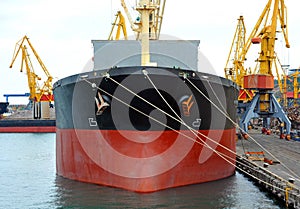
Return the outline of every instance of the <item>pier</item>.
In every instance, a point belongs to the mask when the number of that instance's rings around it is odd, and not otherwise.
[[[263,189],[270,193],[273,196],[286,204],[287,208],[300,208],[300,180],[299,182],[300,166],[299,162],[300,156],[300,143],[299,141],[280,139],[276,134],[266,135],[262,134],[259,130],[252,130],[248,132],[250,136],[247,140],[243,139],[239,139],[237,142],[237,171],[240,172],[252,180]]]

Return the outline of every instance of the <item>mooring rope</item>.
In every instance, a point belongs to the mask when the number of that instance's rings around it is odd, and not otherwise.
[[[248,172],[238,167],[233,163],[236,159],[231,157],[212,148],[197,135],[197,139],[198,137],[202,142],[202,143],[189,136],[188,136],[181,132],[171,127],[143,112],[134,107],[118,98],[101,88],[96,85],[96,84],[89,81],[85,78],[81,78],[88,83],[94,88],[96,87],[97,89],[101,91],[120,102],[136,111],[152,120],[156,122],[185,137],[191,140],[196,143],[206,147],[210,149],[224,160],[232,165],[249,176],[253,177],[252,178],[262,182],[279,190],[286,191],[267,182],[265,182]],[[136,96],[154,107],[163,112],[174,119],[178,121],[177,119],[173,117],[164,111],[154,105],[148,101],[138,95],[126,87],[121,84],[119,85],[128,90]],[[236,152],[234,152],[223,145],[217,142],[205,135],[197,131],[197,132],[218,145],[226,149],[236,155]],[[255,169],[245,164],[241,163],[241,165],[248,167],[250,169]],[[191,129],[192,133],[196,134],[195,133],[196,130],[192,129],[193,128],[186,126]],[[108,73],[107,78],[109,78],[113,81],[118,82],[111,78]],[[180,121],[178,122],[183,123],[181,124],[186,125],[184,122]],[[280,179],[285,180],[283,179],[279,177]],[[233,162],[229,161],[232,160]]]
[[[152,84],[156,90],[161,96],[166,103],[171,109],[178,118],[176,118],[158,107],[146,100],[145,99],[134,92],[127,87],[118,82],[109,76],[107,74],[106,76],[115,83],[123,88],[134,95],[135,96],[139,98],[145,102],[158,110],[168,116],[180,123],[186,127],[192,132],[193,132],[196,137],[200,140],[202,139],[197,135],[199,134],[219,146],[232,153],[232,154],[236,154],[236,152],[235,152],[223,145],[215,141],[204,134],[201,133],[187,125],[182,119],[176,112],[176,111],[172,109],[172,108],[161,94],[157,88],[152,81]],[[151,80],[149,77],[147,78]]]
[[[205,77],[203,77],[208,84],[210,88],[213,93],[219,104],[222,108],[223,109],[223,113],[224,111],[228,117],[229,117],[229,116],[226,109],[222,104],[222,103],[219,99],[219,98],[214,90],[211,85],[209,80]]]
[[[228,114],[223,111],[212,101],[196,86],[186,77],[184,77],[197,91],[213,105],[215,106],[218,111],[222,113],[225,117],[231,121],[233,125],[238,128],[242,131],[244,131],[239,125],[228,116]],[[109,76],[106,77],[108,77],[117,84],[121,86],[126,90],[130,92],[144,101],[158,109],[160,111],[161,111],[165,114],[166,114],[175,120],[179,122],[188,128],[195,134],[195,130],[190,127],[179,117],[181,120],[179,121],[175,118],[169,114],[154,105],[138,95],[126,87],[121,84],[117,82]],[[217,142],[205,135],[199,132],[198,132],[200,135],[206,138],[212,142],[220,146],[225,149],[234,154],[236,154],[236,152],[234,152],[223,145]],[[264,150],[271,156],[276,160],[279,161],[273,154],[266,149],[260,144],[251,136],[249,137]],[[298,175],[296,174],[283,163],[282,164],[283,168],[284,167],[293,174],[293,175],[298,177]],[[160,95],[169,107],[172,109],[170,106],[155,86],[153,82],[151,81],[156,90]],[[143,72],[148,79],[150,79],[146,70],[143,70]],[[197,134],[197,138],[202,141],[204,141],[198,136]],[[214,91],[212,87],[211,88],[214,93],[215,96],[216,94]],[[177,113],[173,110],[172,110],[177,116],[178,117]],[[208,145],[211,150],[215,150]],[[221,104],[220,100],[218,100],[220,104]],[[225,108],[221,105],[223,109]]]
[[[145,113],[136,108],[120,99],[113,95],[101,88],[96,86],[97,85],[89,81],[85,78],[82,78],[93,87],[95,87],[99,90],[103,92],[109,96],[115,99],[120,102],[136,111],[154,121],[160,124],[185,137],[191,140],[196,143],[201,144],[199,145],[205,146],[218,154],[220,152],[218,152],[212,148],[200,138],[199,139],[203,142],[201,143],[193,138],[184,134],[177,130],[167,125],[160,121]],[[229,161],[219,154],[219,156],[225,160],[232,165],[235,166],[235,164]],[[228,158],[234,161],[236,159],[229,156],[225,156]],[[232,151],[223,145],[222,144],[223,147],[228,149],[228,151]],[[202,135],[205,137],[209,139],[206,135]],[[203,134],[199,132],[198,132],[196,133]],[[220,144],[218,143],[220,146],[222,145]],[[159,107],[158,110],[160,110]],[[232,153],[235,154],[235,152]],[[211,138],[210,140],[212,140]],[[216,143],[218,142],[214,142]]]
[[[240,130],[245,133],[245,130],[244,130],[234,121],[229,117],[228,113],[223,111],[212,101],[196,86],[187,78],[185,78],[199,93],[203,96],[212,104],[228,119]],[[275,156],[258,142],[250,135],[249,134],[249,138],[255,142],[258,145],[272,157],[279,162],[281,162],[281,165],[288,170],[291,174],[289,174],[289,176],[300,182],[299,176],[293,171],[283,163]],[[214,90],[210,84],[209,80],[205,78],[204,79],[206,80],[210,87],[213,93],[217,99],[224,111],[226,109],[223,107]],[[241,139],[244,152],[245,154],[245,147],[244,149],[243,139],[242,141]],[[273,175],[275,175],[279,178],[283,179],[275,174]],[[287,181],[286,179],[285,181]],[[294,175],[291,175],[292,174]]]
[[[215,152],[216,150],[211,147],[198,136],[194,129],[193,129],[187,125],[186,124],[183,120],[169,104],[157,88],[154,83],[148,75],[147,71],[145,70],[143,70],[144,75],[146,76],[152,85],[160,96],[168,106],[173,112],[182,122],[187,128],[189,128],[192,133],[197,135],[196,137],[207,147],[213,151]],[[201,135],[207,139],[208,139],[213,142],[222,147],[226,147],[221,144],[215,141],[207,136],[201,133],[199,134]],[[224,116],[232,121],[234,125],[239,125],[233,121],[229,116],[227,112],[227,114],[223,112],[219,107],[218,109]],[[200,93],[203,95],[205,95],[205,98],[208,99],[209,102],[215,105],[216,108],[218,106],[211,100],[202,92]],[[216,98],[218,98],[211,85],[209,84]],[[223,109],[226,109],[222,105],[219,99],[217,99]],[[287,181],[280,177],[274,174],[276,176],[282,180]],[[237,153],[229,149],[229,151],[235,154]],[[244,164],[243,165],[249,168],[250,167]],[[231,158],[231,157],[226,155],[226,157]],[[227,160],[222,157],[224,160],[228,162]],[[255,177],[258,181],[259,179]],[[199,91],[201,90],[197,88]],[[221,157],[218,153],[217,154]],[[249,172],[248,175],[250,175]],[[266,182],[265,182],[266,184],[268,183]],[[208,79],[207,81],[209,82]],[[237,168],[235,165],[234,166]],[[187,77],[186,79],[188,79]],[[190,80],[189,82],[191,82]]]
[[[232,122],[235,126],[236,127],[244,133],[245,133],[245,130],[244,130],[234,121],[229,117],[228,118],[228,114],[225,113],[212,101],[196,86],[187,78],[186,79],[197,91],[213,105],[214,105],[216,109],[220,111],[226,118]],[[249,138],[255,142],[258,146],[268,153],[271,157],[275,159],[277,161],[282,163],[280,164],[295,176],[297,177],[297,179],[298,181],[300,177],[293,171],[289,168],[283,163],[275,156],[269,151],[265,148],[259,143],[251,136],[249,134]]]
[[[186,124],[184,121],[176,112],[166,100],[160,92],[154,83],[148,75],[148,72],[145,70],[143,70],[144,75],[145,75],[151,84],[157,92],[159,95],[163,100],[176,116],[180,121],[180,123],[184,125],[208,148],[214,152],[219,156],[232,165],[236,166],[235,165],[235,164],[224,158],[223,155],[221,155],[214,149],[209,145],[202,139],[201,138],[198,134],[199,134],[209,140],[212,141],[223,148],[227,148],[225,149],[231,152],[235,155],[236,153],[229,149],[225,146],[219,143],[214,141],[214,140],[202,133],[197,131]],[[228,156],[226,157],[230,158],[232,157]]]

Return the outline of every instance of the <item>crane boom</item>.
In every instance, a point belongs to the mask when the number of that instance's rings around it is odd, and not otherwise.
[[[17,56],[25,41],[27,41],[27,42],[31,49],[38,61],[47,77],[52,79],[52,77],[46,67],[41,59],[33,46],[30,41],[28,37],[26,35],[19,41],[18,41],[15,47],[15,49],[12,61],[10,65],[10,68],[12,68],[12,66],[17,57]]]
[[[244,61],[252,43],[253,43],[252,41],[253,37],[257,37],[259,33],[259,30],[261,26],[264,19],[265,19],[265,23],[263,24],[266,24],[268,18],[271,5],[272,1],[273,0],[269,0],[263,11],[260,16],[249,36],[245,44],[243,49],[243,53],[241,55],[240,60]],[[240,65],[243,67],[244,69],[244,65]]]
[[[30,90],[30,94],[29,98],[30,100],[34,100],[37,96],[37,92],[38,86],[37,80],[40,80],[40,77],[36,74],[35,73],[33,69],[31,61],[28,54],[26,46],[22,46],[22,63],[25,63],[27,76],[29,89]],[[23,66],[24,65],[22,65],[21,70]]]
[[[258,60],[260,64],[260,68],[259,73],[272,75],[271,70],[273,61],[275,60],[274,50],[275,48],[276,31],[278,19],[280,22],[281,28],[285,41],[287,49],[290,47],[288,37],[286,8],[283,0],[275,0],[273,8],[273,14],[270,14],[273,0],[268,0],[268,1],[255,25],[245,43],[242,49],[235,60],[234,68],[236,68],[236,73],[238,71],[242,78],[247,72],[245,68],[244,63],[246,59],[247,54],[252,44],[261,43],[261,49],[260,56]],[[243,86],[243,84],[238,82],[243,80],[241,79],[236,83],[240,86]],[[271,24],[267,25],[270,20]]]
[[[278,21],[279,19],[280,24],[287,48],[291,47],[290,46],[287,35],[288,34],[287,30],[287,26],[286,19],[287,21],[286,12],[286,8],[283,0],[274,0],[273,13],[270,15],[270,19],[271,23],[268,25],[268,19],[271,8],[271,4],[273,0],[269,0],[261,16],[254,29],[252,34],[249,38],[252,43],[261,43],[261,51],[258,60],[260,64],[259,71],[257,71],[261,74],[268,75],[272,75],[272,65],[276,58],[275,51],[276,36]],[[261,24],[265,18],[265,24],[261,26]],[[263,28],[259,31],[261,27]]]

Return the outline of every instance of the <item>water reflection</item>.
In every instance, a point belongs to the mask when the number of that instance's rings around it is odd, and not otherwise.
[[[163,190],[158,192],[142,194],[128,191],[121,189],[107,187],[79,182],[67,179],[57,176],[55,180],[56,188],[56,206],[64,208],[148,208],[204,208],[202,209],[225,208],[281,208],[274,201],[267,196],[241,175],[237,173],[236,175],[222,180],[206,183],[175,188]]]

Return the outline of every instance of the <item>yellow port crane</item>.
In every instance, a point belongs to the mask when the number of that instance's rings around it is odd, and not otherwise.
[[[272,73],[272,69],[275,64],[276,58],[275,47],[275,43],[277,39],[276,35],[277,31],[277,26],[280,25],[281,29],[287,48],[291,47],[288,40],[287,25],[286,6],[285,5],[284,0],[268,0],[268,1],[265,7],[239,55],[236,60],[236,66],[239,72],[245,72],[244,62],[246,59],[246,55],[249,49],[252,44],[260,44],[260,50],[258,59],[256,60],[257,64],[257,69],[251,74],[243,75],[243,88],[250,91],[255,91],[255,95],[252,100],[245,103],[239,103],[240,117],[240,125],[245,132],[248,132],[248,124],[252,118],[263,118],[263,125],[268,135],[270,132],[270,118],[278,118],[280,122],[284,122],[286,126],[286,137],[289,138],[291,124],[283,110],[275,98],[272,92],[274,88],[274,78]]]
[[[11,64],[10,63],[10,68],[12,68],[15,61],[21,51],[22,55],[21,70],[22,73],[25,63],[26,72],[28,80],[28,85],[30,90],[30,94],[29,98],[32,103],[33,119],[39,119],[41,118],[46,119],[50,119],[50,111],[49,107],[51,101],[54,101],[52,82],[53,78],[47,69],[39,56],[26,35],[21,40],[16,43],[14,52]],[[34,72],[33,65],[29,56],[25,42],[27,43],[34,54],[41,67],[47,78],[41,88],[38,81],[42,79]]]
[[[298,81],[299,72],[298,70],[293,74],[294,80],[293,84],[294,88],[294,91],[293,89],[294,93],[293,95],[294,97],[294,105],[295,107],[298,106],[298,96],[299,92]]]
[[[292,70],[296,71],[288,76],[293,78],[293,103],[294,107],[297,107],[298,106],[299,90],[300,92],[298,81],[299,73],[300,75],[299,69],[294,69]]]
[[[119,40],[120,38],[121,28],[124,36],[125,41],[126,40],[128,39],[127,35],[127,31],[126,26],[125,19],[120,11],[118,11],[116,15],[116,17],[111,30],[108,40]],[[117,26],[117,29],[116,34],[114,39],[113,35],[115,27],[116,26]]]
[[[234,36],[229,53],[224,70],[225,76],[226,78],[231,80],[235,82],[238,86],[243,86],[243,78],[247,73],[245,69],[239,64],[243,63],[246,52],[244,51],[246,35],[246,29],[243,16],[238,17],[238,21],[235,32]],[[241,59],[243,60],[238,60]]]
[[[225,76],[226,78],[231,80],[237,84],[240,88],[240,91],[238,99],[239,102],[246,102],[252,100],[254,94],[253,91],[245,89],[244,88],[243,86],[244,76],[250,73],[244,67],[244,62],[246,59],[246,55],[250,47],[250,43],[249,39],[246,43],[246,29],[243,16],[238,17],[238,21],[233,39],[227,60],[225,66],[224,70]]]
[[[22,53],[21,72],[23,71],[24,63],[25,65],[28,80],[28,84],[30,91],[30,99],[36,102],[45,101],[53,101],[52,83],[53,77],[52,77],[44,64],[26,35],[23,38],[16,43],[14,52],[12,60],[10,66],[10,68],[12,68],[14,63],[18,56],[21,50]],[[34,54],[41,67],[47,78],[48,79],[44,82],[42,87],[39,86],[38,80],[41,80],[41,76],[40,78],[34,71],[32,63],[29,57],[29,56],[25,42],[27,42],[30,48]]]

